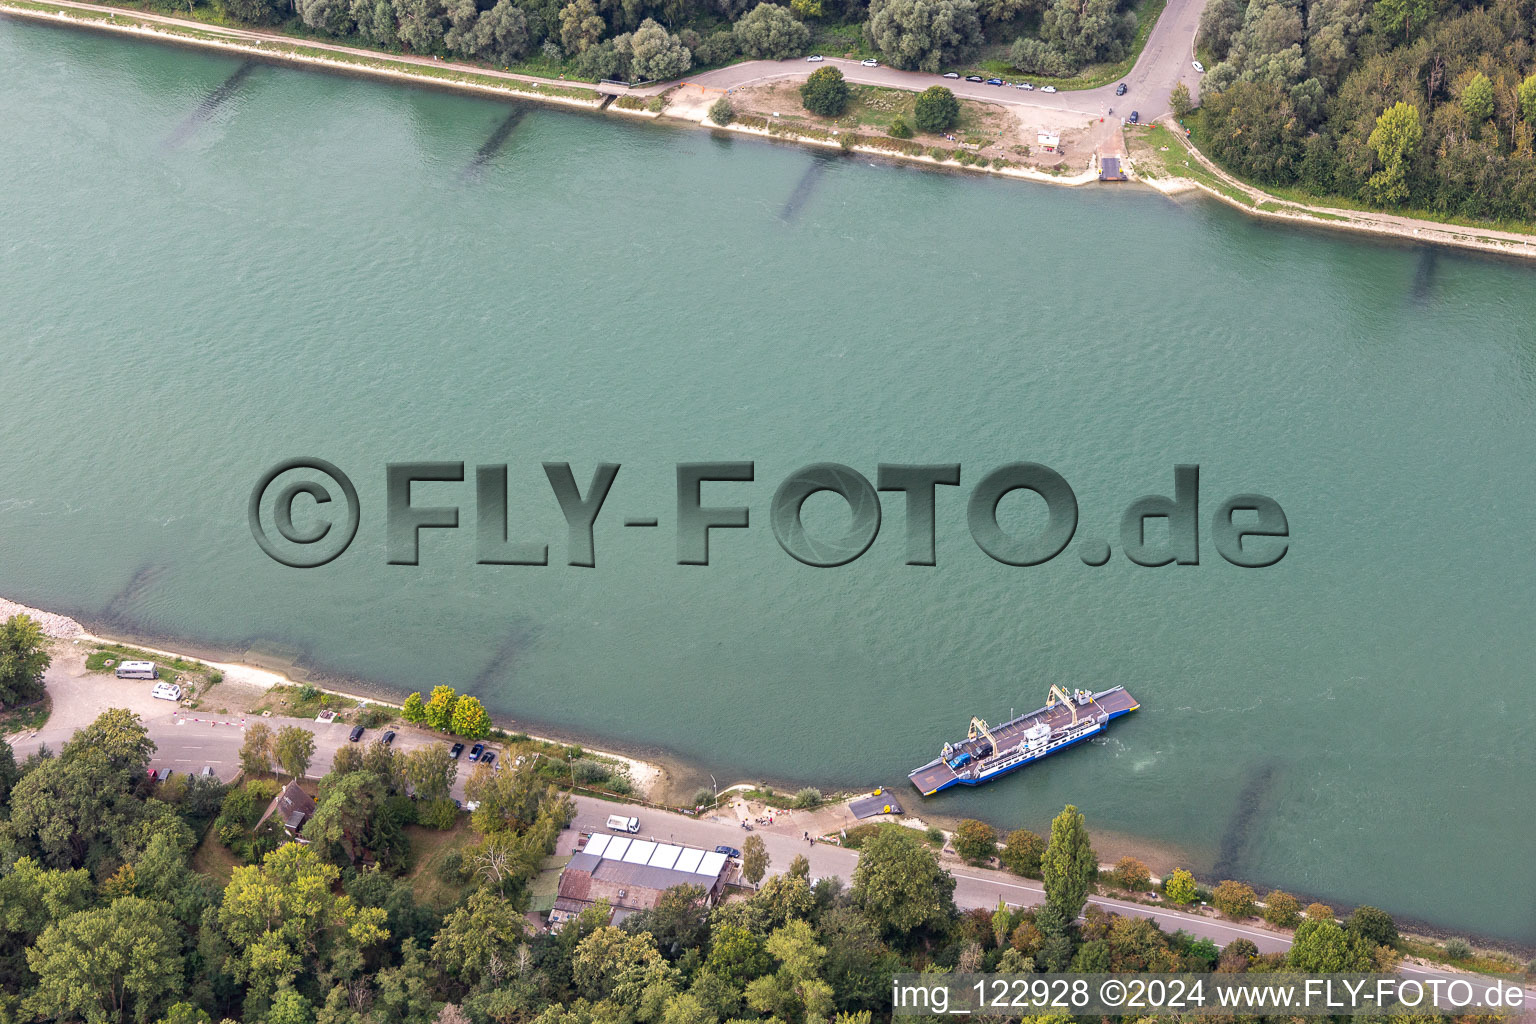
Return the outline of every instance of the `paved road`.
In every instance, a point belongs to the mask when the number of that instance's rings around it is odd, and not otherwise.
[[[933,74],[903,71],[888,67],[866,68],[858,61],[828,57],[824,64],[810,63],[800,58],[783,61],[751,61],[688,77],[687,82],[711,88],[730,89],[777,80],[806,78],[815,68],[828,65],[837,66],[850,82],[920,91],[934,84],[943,84],[962,97],[1086,116],[1102,116],[1114,108],[1117,117],[1136,109],[1144,122],[1170,112],[1168,98],[1175,84],[1182,80],[1196,97],[1200,76],[1192,69],[1193,45],[1205,0],[1169,0],[1133,69],[1122,80],[1130,87],[1125,97],[1114,96],[1115,82],[1099,88],[1048,94],[944,78]],[[656,86],[643,92],[659,92],[665,87]],[[1048,80],[1032,78],[1036,85]]]

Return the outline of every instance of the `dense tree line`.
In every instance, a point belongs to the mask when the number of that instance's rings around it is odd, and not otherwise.
[[[224,1020],[263,1024],[716,1024],[733,1021],[864,1024],[889,1012],[892,974],[916,970],[1356,970],[1374,967],[1397,934],[1389,916],[1363,907],[1343,928],[1321,912],[1302,922],[1291,954],[1262,956],[1244,939],[1223,948],[1090,906],[1078,922],[1097,870],[1082,815],[1069,806],[1052,826],[1049,840],[1013,832],[997,855],[1044,878],[1048,899],[1038,908],[956,909],[954,877],[941,867],[924,833],[893,825],[866,827],[852,881],[812,878],[803,855],[771,875],[766,850],[749,836],[749,878],[762,881],[754,893],[710,907],[697,886],[670,889],[656,907],[611,925],[601,904],[552,935],[527,923],[528,885],[574,812],[568,798],[526,772],[477,770],[466,791],[479,804],[468,822],[470,843],[438,864],[435,882],[454,894],[448,906],[422,903],[407,876],[411,850],[398,833],[449,792],[454,763],[433,747],[403,755],[383,746],[341,749],[300,842],[253,827],[278,785],[262,777],[234,787],[183,775],[156,783],[145,775],[154,747],[135,715],[111,709],[54,754],[44,751],[20,764],[0,745],[0,1021],[66,1020],[190,1024]],[[209,826],[244,861],[222,885],[192,867],[192,855]]]
[[[1531,0],[1437,3],[1432,0],[1211,0],[1202,17],[1200,41],[1216,61],[1201,85],[1203,127],[1212,155],[1238,174],[1266,185],[1299,185],[1318,195],[1334,194],[1383,207],[1409,207],[1467,217],[1536,220],[1536,9]]]

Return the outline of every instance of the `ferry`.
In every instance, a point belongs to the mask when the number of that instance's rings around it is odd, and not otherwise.
[[[981,785],[1101,733],[1112,720],[1139,709],[1139,704],[1122,685],[1094,693],[1080,688],[1069,694],[1059,686],[1051,686],[1046,706],[993,727],[978,717],[972,717],[966,740],[944,744],[940,756],[909,773],[909,779],[925,797],[957,785]]]

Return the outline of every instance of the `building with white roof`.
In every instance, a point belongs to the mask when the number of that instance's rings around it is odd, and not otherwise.
[[[614,924],[633,913],[654,907],[666,890],[685,884],[704,888],[708,905],[716,903],[735,870],[735,863],[724,853],[618,835],[594,832],[576,852],[560,876],[557,897],[549,918],[552,929],[601,901],[611,907]]]

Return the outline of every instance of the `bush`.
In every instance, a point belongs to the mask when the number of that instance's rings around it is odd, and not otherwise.
[[[953,842],[956,852],[969,863],[979,866],[989,864],[997,854],[997,836],[993,827],[976,819],[965,819],[960,822],[956,830]]]
[[[891,137],[899,139],[909,139],[913,137],[914,132],[904,119],[898,116],[894,118],[889,128],[888,133]]]
[[[722,96],[709,109],[708,116],[711,121],[720,126],[725,126],[731,123],[735,116],[734,107],[726,97]]]
[[[915,106],[914,119],[918,128],[926,132],[942,133],[948,130],[958,121],[960,109],[958,101],[949,88],[938,85],[930,87],[918,96]]]
[[[800,88],[802,102],[808,111],[826,117],[838,117],[845,109],[851,92],[841,71],[834,67],[824,66],[814,71]]]
[[[580,785],[600,785],[608,782],[612,774],[610,767],[604,763],[589,759],[581,759],[571,763],[571,770],[574,781]]]
[[[458,807],[450,797],[426,802],[417,810],[418,821],[421,825],[434,828],[440,831],[447,831],[453,829],[457,821]]]
[[[1198,888],[1192,875],[1188,870],[1180,868],[1176,870],[1164,880],[1163,887],[1164,894],[1171,902],[1182,905],[1186,905],[1194,901],[1198,892]]]
[[[1471,945],[1467,940],[1458,937],[1447,940],[1444,947],[1446,956],[1454,960],[1462,960],[1470,958],[1473,952]]]
[[[1315,902],[1306,907],[1305,915],[1309,920],[1332,922],[1334,921],[1334,911],[1330,906]]]
[[[1041,877],[1041,859],[1045,846],[1044,840],[1039,836],[1027,830],[1020,829],[1009,833],[999,856],[1003,866],[1015,874],[1036,879]]]
[[[1150,872],[1146,865],[1135,858],[1127,856],[1122,858],[1116,865],[1110,879],[1111,883],[1129,891],[1146,891],[1150,884]]]
[[[927,828],[925,835],[931,846],[942,847],[946,838],[943,830],[935,826],[931,826]]]
[[[1030,38],[1020,38],[1013,43],[1010,52],[1010,61],[1015,68],[1023,73],[1061,78],[1070,76],[1076,72],[1076,65],[1069,57],[1038,39]]]
[[[1224,880],[1216,888],[1212,896],[1212,903],[1223,913],[1233,919],[1242,919],[1252,915],[1256,896],[1253,889],[1246,884],[1235,880]]]
[[[776,4],[763,2],[738,20],[734,27],[735,40],[742,54],[754,58],[780,60],[803,51],[809,41],[810,30],[790,13],[788,8]]]
[[[712,790],[700,788],[694,795],[692,803],[694,807],[710,807],[715,805],[715,795]]]
[[[304,684],[300,689],[298,695],[299,702],[304,703],[309,703],[318,700],[322,695],[320,689],[310,684]]]
[[[803,788],[796,793],[793,799],[792,806],[797,809],[811,809],[820,805],[823,801],[823,794],[816,788]]]
[[[1262,913],[1265,920],[1275,926],[1288,928],[1295,927],[1301,917],[1301,907],[1298,900],[1290,894],[1280,890],[1273,890],[1264,898],[1265,906]]]
[[[1376,946],[1392,946],[1399,940],[1399,933],[1393,918],[1383,910],[1369,906],[1361,906],[1350,915],[1345,924],[1346,930],[1361,937]]]
[[[1194,108],[1189,89],[1182,81],[1175,85],[1170,95],[1170,103],[1173,113],[1178,117],[1184,117]]]

